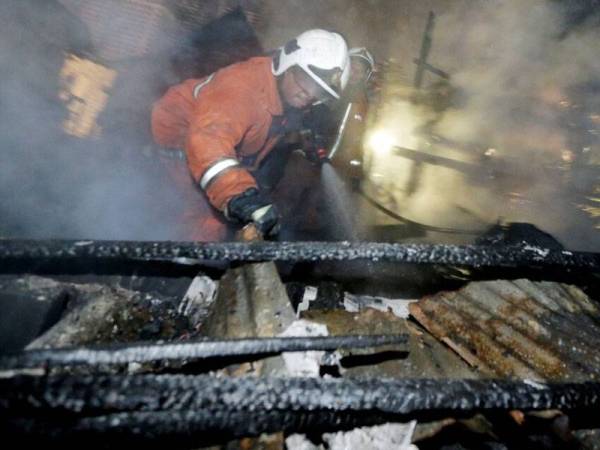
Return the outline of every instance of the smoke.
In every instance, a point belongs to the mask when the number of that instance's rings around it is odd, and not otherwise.
[[[600,65],[597,56],[598,29],[578,28],[564,37],[564,17],[552,2],[545,0],[534,0],[528,3],[525,12],[522,2],[506,0],[498,2],[481,2],[479,8],[443,15],[438,22],[440,27],[436,31],[436,51],[432,59],[443,67],[448,66],[453,70],[453,80],[469,97],[468,109],[462,114],[470,126],[447,127],[448,132],[456,131],[458,137],[476,141],[483,130],[503,142],[522,118],[518,113],[526,113],[534,124],[553,125],[562,111],[556,108],[562,100],[566,100],[570,89],[574,86],[599,79]],[[466,30],[460,40],[448,38],[447,33],[455,34],[457,29]],[[463,63],[456,67],[455,57]],[[522,124],[516,128],[524,129]]]
[[[517,0],[480,1],[429,4],[436,15],[432,49],[428,62],[451,74],[451,90],[443,99],[450,107],[436,117],[410,101],[398,102],[386,112],[381,110],[376,129],[395,130],[393,143],[481,167],[479,176],[472,177],[443,167],[421,165],[404,158],[383,157],[377,174],[382,181],[372,180],[376,188],[394,192],[391,201],[396,210],[414,220],[440,226],[479,228],[482,221],[530,222],[551,233],[569,247],[583,249],[600,248],[600,240],[591,217],[583,213],[581,204],[589,200],[597,180],[596,172],[585,167],[598,149],[598,127],[593,120],[600,104],[598,45],[600,34],[592,4],[586,14],[580,7],[584,2],[563,2],[547,0],[533,0],[525,4]],[[426,137],[416,143],[402,137],[396,129],[407,128],[417,131],[426,126],[443,141]],[[405,48],[404,60],[417,56],[419,47]],[[439,78],[427,73],[425,86],[431,89]],[[422,14],[416,17],[422,33],[427,18]],[[385,90],[387,96],[395,96],[393,81]],[[393,186],[385,186],[387,178],[395,181]]]
[[[391,45],[395,47],[404,43],[404,39],[398,39],[398,16],[408,17],[410,11],[396,0],[331,0],[327,1],[313,0],[263,0],[261,10],[263,20],[257,30],[265,49],[279,47],[292,38],[308,29],[321,28],[339,32],[345,37],[350,47],[366,46],[377,58],[381,59],[389,57],[388,49]]]
[[[321,27],[342,32],[351,46],[366,45],[380,62],[389,60],[397,72],[383,89],[388,105],[403,94],[395,91],[398,82],[410,85],[415,68],[411,61],[418,55],[429,10],[437,14],[429,63],[450,73],[455,103],[441,116],[409,102],[395,101],[394,106],[380,109],[370,136],[382,130],[393,135],[392,144],[424,150],[477,167],[491,155],[491,163],[474,176],[393,156],[384,150],[373,156],[368,147],[366,157],[372,161],[368,190],[391,209],[411,219],[427,224],[474,231],[499,221],[530,222],[555,235],[569,247],[589,249],[589,241],[599,249],[600,245],[593,219],[580,208],[593,191],[595,172],[582,169],[594,151],[594,136],[588,132],[589,118],[599,110],[598,91],[599,69],[597,12],[593,16],[595,1],[533,0],[525,4],[518,0],[425,0],[417,2],[359,1],[328,1],[264,1],[264,26],[260,31],[266,48],[277,46],[308,28]],[[445,139],[465,144],[466,151],[428,139],[417,140],[407,135],[426,126]],[[427,73],[426,88],[440,79]],[[387,221],[378,214],[376,222]]]
[[[99,117],[110,130],[99,137],[78,138],[65,133],[64,125],[75,111],[89,107],[90,97],[77,98],[77,92],[59,98],[59,94],[72,84],[76,91],[91,91],[94,78],[68,79],[61,78],[66,63],[72,55],[99,60],[88,28],[82,20],[57,2],[44,0],[26,0],[18,2],[3,2],[0,8],[0,161],[0,237],[48,238],[158,239],[175,237],[173,211],[179,207],[177,197],[163,181],[155,161],[142,156],[148,125],[132,129],[132,122],[117,123],[118,114],[143,112],[145,97],[121,95],[109,99],[108,116]],[[145,85],[148,92],[152,86],[147,79],[137,78],[138,84]],[[155,64],[155,71],[161,71],[158,58],[147,58]],[[149,63],[139,59],[134,64],[147,69]],[[109,96],[108,92],[99,90],[97,97]],[[124,72],[119,72],[118,82],[124,81]]]
[[[514,190],[518,195],[516,203],[514,196],[498,209],[498,214],[508,221],[525,221],[537,224],[564,241],[569,246],[589,249],[589,240],[600,246],[600,241],[590,222],[576,210],[577,194],[569,183],[569,178],[584,176],[568,165],[574,160],[583,162],[595,139],[589,132],[589,118],[599,105],[600,93],[597,88],[600,72],[597,44],[600,40],[600,30],[585,23],[573,27],[569,20],[569,2],[561,3],[544,0],[531,0],[526,7],[517,0],[506,0],[496,2],[481,2],[478,8],[446,14],[439,19],[439,28],[436,32],[437,53],[433,57],[436,63],[447,64],[453,71],[453,81],[468,99],[465,108],[455,110],[443,118],[435,129],[449,139],[483,144],[494,149],[495,156],[518,169],[512,184],[496,184],[490,179],[490,186],[506,191]],[[446,55],[459,55],[460,67]],[[458,29],[466,30],[459,40],[455,36]],[[591,194],[593,180],[589,180],[591,184],[583,194]]]
[[[546,172],[547,165],[569,166],[569,158],[584,161],[597,140],[586,131],[592,116],[600,110],[600,60],[597,55],[598,27],[579,11],[573,16],[574,2],[532,0],[525,5],[517,0],[426,0],[411,2],[392,0],[341,0],[335,1],[259,0],[245,3],[260,4],[259,36],[264,48],[274,48],[308,28],[321,27],[337,30],[346,36],[351,46],[367,46],[379,61],[392,58],[401,66],[405,80],[413,73],[412,58],[416,58],[429,9],[437,13],[430,63],[452,74],[452,83],[466,101],[437,118],[423,115],[421,111],[404,104],[398,116],[386,113],[389,128],[399,121],[416,129],[425,123],[437,121],[432,131],[448,139],[494,149],[495,158],[520,169],[519,184],[493,177],[484,184],[465,179],[448,169],[423,169],[415,191],[409,195],[412,169],[406,164],[396,171],[387,158],[380,171],[390,178],[392,209],[410,213],[410,218],[442,226],[469,226],[469,217],[456,215],[457,205],[490,223],[500,219],[533,222],[575,247],[595,237],[573,212],[573,193],[562,188],[575,181],[587,189],[589,173],[576,171]],[[153,74],[168,75],[166,54],[177,33],[160,29],[164,7],[157,1],[143,11],[118,9],[141,3],[121,1],[100,2],[63,0],[69,11],[56,1],[27,0],[0,3],[0,193],[0,236],[158,239],[176,237],[174,230],[179,203],[177,194],[161,176],[154,160],[141,157],[147,138],[147,109],[160,81]],[[70,52],[92,60],[117,72],[116,81],[103,93],[110,97],[105,113],[97,120],[104,129],[99,139],[81,139],[65,134],[62,126],[78,99],[59,100],[61,70]],[[480,156],[445,148],[439,154],[468,163],[478,163]],[[81,17],[104,5],[102,20],[82,22]],[[149,22],[124,22],[145,12]],[[148,55],[149,48],[158,51],[164,42],[159,54]],[[430,73],[426,80],[430,85],[434,79]]]

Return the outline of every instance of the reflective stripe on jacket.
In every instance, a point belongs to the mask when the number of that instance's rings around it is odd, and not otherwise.
[[[172,148],[185,148],[189,169],[194,179],[204,190],[213,206],[223,211],[231,198],[256,185],[254,178],[239,162],[242,158],[253,157],[255,168],[271,150],[280,136],[268,136],[274,116],[281,116],[283,111],[276,80],[271,71],[271,57],[257,57],[224,68],[209,77],[188,80],[172,88],[154,105],[152,113],[152,130],[155,141],[162,146]]]

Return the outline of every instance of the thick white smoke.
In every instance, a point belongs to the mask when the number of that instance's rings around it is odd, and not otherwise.
[[[477,166],[483,161],[477,181],[454,170],[426,164],[419,168],[407,159],[382,155],[374,183],[395,191],[393,202],[397,211],[414,220],[434,225],[471,229],[481,227],[481,221],[530,222],[553,234],[570,248],[600,249],[600,240],[592,218],[583,212],[582,203],[589,202],[597,179],[594,171],[585,166],[594,152],[598,152],[597,124],[593,123],[592,116],[598,114],[600,69],[598,54],[599,29],[586,21],[572,22],[570,14],[579,2],[560,2],[548,0],[533,0],[526,3],[517,0],[432,2],[428,5],[436,14],[432,49],[427,61],[450,74],[456,102],[437,120],[409,101],[402,101],[394,107],[390,100],[374,129],[391,130],[396,145],[417,149]],[[432,131],[445,139],[444,143],[426,138],[421,142],[403,138],[404,129],[416,130],[428,122],[432,127]],[[426,22],[426,13],[414,7],[419,28],[407,27],[420,38]],[[409,64],[418,54],[418,40],[412,39],[413,45],[405,47],[403,58]],[[440,79],[429,73],[425,77],[426,88]],[[474,212],[473,217],[465,216],[462,211]],[[386,92],[394,94],[394,86]],[[491,174],[486,180],[487,167]]]
[[[120,126],[113,119],[111,133],[106,133],[99,139],[80,139],[65,133],[63,126],[68,117],[67,103],[75,104],[86,99],[71,98],[66,102],[58,97],[68,80],[61,79],[61,71],[69,55],[73,53],[102,62],[86,25],[79,17],[56,1],[26,0],[20,2],[1,2],[0,11],[0,237],[48,238],[160,239],[173,237],[174,221],[172,211],[177,204],[177,198],[162,181],[153,161],[143,157],[139,136],[143,136],[145,129],[134,130],[125,123]],[[132,102],[143,104],[144,99],[122,91],[121,98],[112,98],[112,111],[132,110]],[[133,62],[142,69],[147,62],[139,58]],[[144,79],[139,79],[139,86],[148,82]],[[120,32],[114,27],[106,32]],[[128,30],[133,37],[136,30]],[[153,59],[155,65],[161,60]]]
[[[487,220],[531,221],[579,248],[597,235],[579,224],[580,217],[573,213],[571,193],[562,189],[564,181],[539,169],[547,165],[567,163],[587,148],[585,127],[568,119],[589,116],[600,108],[598,92],[584,88],[600,79],[599,30],[584,21],[575,27],[565,18],[572,2],[544,0],[429,0],[402,2],[395,0],[252,0],[248,0],[261,15],[257,30],[265,49],[272,48],[308,28],[321,27],[342,31],[352,46],[369,46],[379,61],[392,58],[401,65],[404,76],[410,82],[428,12],[433,9],[437,16],[430,62],[452,74],[452,83],[463,92],[464,104],[447,112],[433,130],[446,138],[493,148],[497,157],[516,163],[523,173],[518,187],[505,180],[491,179],[487,185],[471,187],[449,172],[424,172],[422,185],[428,185],[432,195],[417,191],[413,199],[396,198],[398,209],[409,207],[414,214],[425,211],[426,221],[443,225],[458,224],[442,206],[460,204]],[[37,237],[154,238],[167,237],[175,219],[165,204],[173,205],[176,198],[157,178],[151,164],[124,164],[125,155],[141,145],[131,135],[131,126],[111,130],[110,138],[93,143],[65,136],[60,127],[67,112],[56,96],[59,90],[58,75],[67,52],[92,52],[90,34],[72,12],[94,2],[64,1],[77,7],[70,12],[64,9],[48,9],[53,2],[40,0],[1,3],[0,76],[0,127],[2,151],[0,155],[1,235]],[[108,21],[104,30],[96,25],[93,35],[97,39],[120,33],[125,15],[114,12],[121,20]],[[124,111],[145,95],[131,88],[120,93]],[[447,150],[442,156],[477,163],[477,156]],[[133,24],[122,37],[127,40],[142,37],[148,31]],[[143,58],[129,61],[124,57],[118,64],[137,67],[140,73],[145,71]],[[147,42],[168,42],[173,37],[165,35]],[[110,1],[116,7],[137,2]],[[518,191],[521,197],[506,197],[511,190]],[[143,87],[147,81],[141,77],[137,87]],[[101,49],[104,55],[111,51],[108,45]],[[586,185],[585,173],[577,181]],[[436,78],[427,74],[427,85]]]
[[[446,137],[460,141],[475,142],[494,148],[496,157],[509,161],[515,176],[513,180],[490,180],[490,187],[498,190],[496,212],[506,220],[531,222],[552,233],[568,246],[589,249],[590,241],[596,249],[600,248],[600,238],[589,220],[578,208],[577,203],[592,193],[594,179],[581,180],[590,174],[566,169],[575,161],[585,161],[594,139],[589,130],[589,120],[600,100],[597,84],[600,79],[600,62],[598,50],[600,30],[582,23],[576,27],[568,21],[569,5],[543,0],[531,0],[525,5],[517,0],[506,0],[494,2],[480,2],[478,7],[446,14],[439,19],[434,60],[451,68],[454,82],[464,93],[467,99],[466,106],[447,114],[436,129]],[[574,192],[574,185],[588,185],[583,192]],[[456,38],[457,30],[461,30],[461,38]]]

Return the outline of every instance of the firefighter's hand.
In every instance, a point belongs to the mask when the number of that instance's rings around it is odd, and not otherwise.
[[[275,206],[270,202],[255,188],[250,188],[241,194],[231,199],[227,205],[226,216],[230,219],[235,220],[244,224],[253,223],[263,236],[274,236],[279,232],[280,224],[280,216]]]
[[[256,210],[252,215],[252,221],[264,237],[265,236],[274,236],[278,234],[280,229],[280,217],[275,205],[270,204]]]

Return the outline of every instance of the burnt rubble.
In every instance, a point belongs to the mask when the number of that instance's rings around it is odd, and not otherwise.
[[[560,435],[583,442],[587,434],[580,430],[599,427],[591,418],[600,401],[593,332],[600,322],[599,307],[578,285],[555,282],[556,272],[571,273],[589,287],[597,273],[598,255],[521,244],[510,247],[327,243],[204,244],[163,242],[40,241],[2,241],[0,251],[4,271],[2,283],[25,308],[42,296],[54,312],[11,352],[0,354],[0,413],[3,433],[38,445],[107,447],[113,444],[194,448],[269,433],[280,447],[290,433],[307,433],[311,436],[389,423],[417,421],[412,440],[427,445],[461,427],[484,434],[492,442],[527,446],[533,424],[552,442],[566,442],[552,430],[565,421]],[[289,356],[312,354],[319,371],[311,377],[292,373]],[[375,271],[383,263],[380,275],[395,280],[396,297],[382,298],[378,281],[364,282]],[[541,282],[522,279],[494,281],[499,275],[526,273],[534,269]],[[420,280],[425,280],[436,275],[436,292],[420,291]],[[285,334],[301,318],[303,335]],[[328,264],[337,264],[339,272],[328,270]],[[578,336],[590,336],[586,342],[577,342]]]

